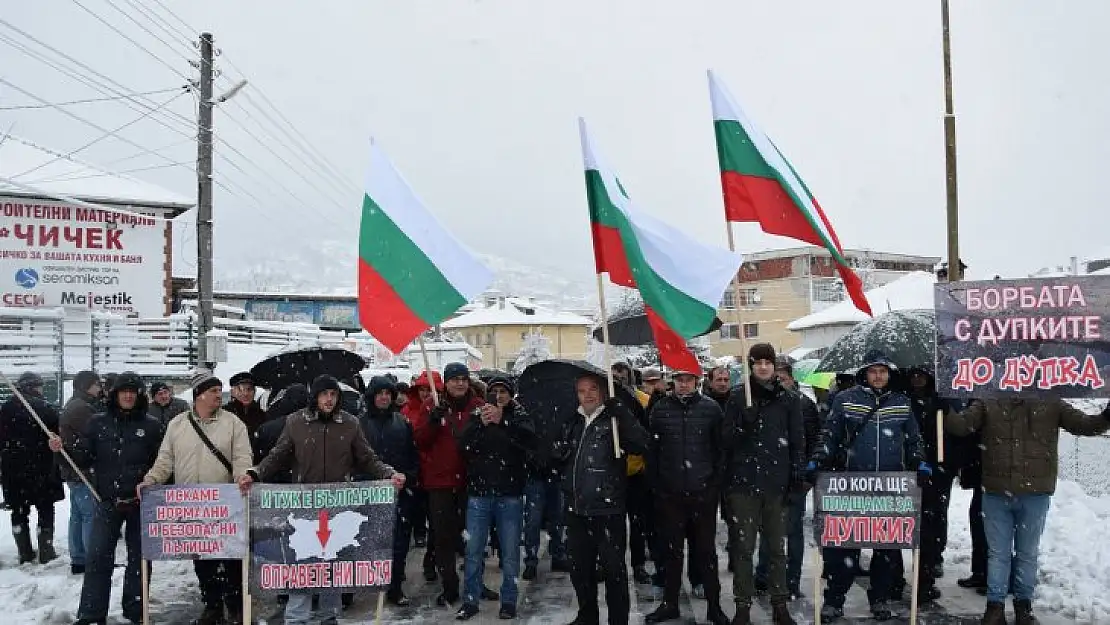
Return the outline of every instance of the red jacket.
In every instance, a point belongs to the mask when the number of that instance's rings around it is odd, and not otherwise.
[[[418,389],[421,387],[431,388],[428,382],[428,372],[424,371],[413,382],[407,392],[407,401],[401,409],[402,414],[409,419],[410,423],[414,423],[421,413],[430,410],[431,405],[425,407],[420,400]],[[444,384],[441,375],[437,372],[432,371],[432,377],[438,394],[442,396],[444,392]]]
[[[429,489],[461,488],[465,486],[465,463],[456,437],[462,430],[472,412],[484,404],[484,400],[469,392],[462,402],[450,402],[445,395],[440,395],[441,405],[446,412],[443,422],[433,424],[430,418],[432,408],[430,399],[420,410],[408,415],[413,425],[415,443],[419,452],[422,487]]]

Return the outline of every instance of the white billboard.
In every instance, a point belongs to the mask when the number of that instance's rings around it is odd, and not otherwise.
[[[93,209],[60,202],[0,196],[0,307],[62,307],[73,310],[102,311],[151,317],[164,315],[166,222],[129,213]]]

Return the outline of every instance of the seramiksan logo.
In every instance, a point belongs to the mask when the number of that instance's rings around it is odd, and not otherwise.
[[[119,277],[112,275],[80,274],[71,274],[67,273],[57,274],[46,273],[40,281],[45,284],[66,284],[89,285],[98,285],[111,286],[119,284]]]
[[[39,283],[39,276],[36,270],[32,268],[21,268],[16,271],[14,277],[15,284],[25,289],[32,289]]]

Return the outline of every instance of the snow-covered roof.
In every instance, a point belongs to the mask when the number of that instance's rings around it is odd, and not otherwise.
[[[126,175],[116,174],[59,153],[55,153],[26,140],[8,136],[0,146],[0,176],[34,188],[42,193],[34,192],[0,181],[0,195],[55,199],[59,196],[66,196],[89,202],[99,202],[169,209],[176,215],[195,206],[194,200],[157,186]]]
[[[505,302],[504,308],[499,304],[478,309],[442,323],[443,329],[458,329],[485,326],[512,325],[535,326],[590,326],[593,322],[588,318],[569,312],[554,311],[528,304],[526,309],[533,310],[534,314],[528,314],[510,300]]]
[[[934,286],[936,282],[936,276],[928,272],[919,271],[909,273],[890,283],[867,291],[865,295],[874,314],[878,315],[891,310],[928,309],[934,308]],[[850,300],[844,300],[824,310],[797,319],[787,325],[787,329],[794,331],[823,326],[843,324],[853,324],[867,320],[867,315],[857,309]]]

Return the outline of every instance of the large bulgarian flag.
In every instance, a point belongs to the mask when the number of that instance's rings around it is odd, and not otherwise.
[[[702,244],[672,227],[640,211],[635,207],[612,169],[606,166],[590,138],[584,120],[579,120],[596,266],[597,273],[607,272],[611,281],[617,285],[639,289],[663,364],[677,371],[701,372],[699,363],[685,342],[708,331],[716,316],[716,308],[743,260],[738,254]]]
[[[844,283],[849,296],[857,308],[868,315],[872,315],[861,281],[848,264],[835,231],[818,203],[794,169],[765,133],[759,129],[736,103],[714,73],[709,71],[709,83],[717,148],[727,220],[733,222],[758,222],[766,233],[793,238],[828,250]]]
[[[400,353],[427,328],[441,322],[487,288],[493,281],[493,274],[446,230],[424,206],[381,149],[371,140],[371,157],[363,200],[359,243],[358,298],[360,322],[363,328],[394,353]]]

